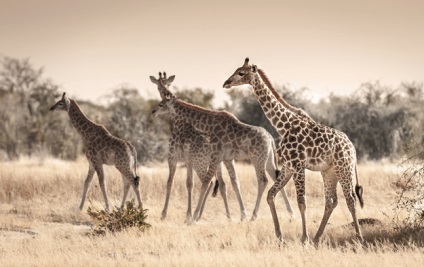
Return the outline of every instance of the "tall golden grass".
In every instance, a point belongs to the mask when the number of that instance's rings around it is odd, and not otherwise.
[[[369,163],[359,165],[360,182],[364,188],[365,209],[357,211],[360,218],[375,218],[382,224],[363,225],[362,229],[366,242],[363,246],[356,241],[353,227],[349,225],[351,218],[340,189],[338,206],[331,217],[319,248],[310,245],[302,246],[300,240],[301,226],[293,182],[289,182],[286,189],[295,213],[295,218],[289,218],[282,200],[278,198],[277,202],[285,243],[280,245],[275,238],[273,222],[264,196],[258,218],[255,222],[241,221],[238,204],[227,175],[226,177],[232,220],[227,220],[221,197],[208,198],[203,216],[197,224],[188,226],[184,222],[187,205],[187,195],[185,187],[186,168],[178,168],[172,193],[168,216],[164,221],[159,220],[164,201],[168,170],[165,164],[138,167],[138,171],[141,178],[140,186],[144,208],[148,209],[147,221],[153,228],[143,232],[133,229],[97,237],[89,235],[91,220],[86,211],[89,205],[100,210],[104,205],[96,177],[89,191],[89,202],[82,213],[78,209],[84,179],[87,171],[87,162],[83,159],[73,162],[53,160],[24,159],[17,162],[0,162],[0,266],[226,266],[424,266],[423,236],[411,236],[394,230],[391,218],[396,198],[396,183],[402,171],[393,164]],[[321,219],[324,208],[323,185],[319,173],[307,172],[307,215],[309,236],[313,237]],[[236,168],[245,204],[249,212],[253,210],[257,189],[254,169],[249,165],[237,164]],[[122,193],[122,182],[120,174],[113,167],[105,167],[108,194],[112,205],[119,206]],[[195,204],[197,200],[199,186],[195,187]],[[135,198],[132,191],[129,198]],[[195,186],[201,184],[195,180]]]

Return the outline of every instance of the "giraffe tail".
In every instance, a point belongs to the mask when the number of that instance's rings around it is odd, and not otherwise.
[[[140,178],[137,174],[137,152],[135,148],[133,147],[132,147],[134,159],[134,183],[135,187],[138,187],[140,182]],[[130,146],[130,147],[132,146],[128,143]]]
[[[137,188],[139,185],[140,177],[139,176],[135,176],[134,179],[134,184]]]
[[[217,178],[213,189],[213,191],[212,196],[215,197],[216,197],[218,190],[219,186],[219,182]]]
[[[275,171],[275,175],[276,175],[275,177],[277,180],[281,172],[279,169],[278,162],[277,154],[277,150],[276,145],[274,140],[271,135],[271,137],[273,150],[273,155],[274,163],[276,168]]]
[[[362,196],[363,192],[363,190],[362,186],[359,185],[359,182],[357,172],[357,168],[355,165],[355,169],[356,181],[355,192],[360,204],[361,208],[365,207],[364,206],[364,201]]]

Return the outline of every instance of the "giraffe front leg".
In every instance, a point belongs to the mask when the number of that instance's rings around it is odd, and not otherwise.
[[[218,166],[219,163],[218,156],[215,154],[211,156],[211,162],[207,171],[205,175],[202,175],[201,182],[202,180],[202,185],[198,203],[194,216],[194,220],[197,221],[199,220],[202,214],[205,203],[210,190],[213,186],[212,185],[212,179],[213,177],[216,173]]]
[[[211,180],[210,185],[207,190],[203,199],[200,210],[197,220],[197,221],[200,220],[203,213],[206,202],[206,200],[209,195],[209,194],[213,187],[213,183]]]
[[[167,182],[166,191],[166,197],[164,207],[161,214],[161,220],[163,220],[166,218],[170,197],[171,192],[174,180],[175,171],[176,171],[177,160],[171,155],[170,154],[168,161],[169,170],[169,174]]]
[[[198,203],[193,217],[194,221],[198,221],[200,218],[200,213],[203,203],[205,200],[207,191],[211,186],[211,182],[207,182],[202,184],[200,191]]]
[[[94,176],[94,172],[95,172],[94,168],[93,168],[91,163],[90,162],[88,173],[85,180],[84,185],[82,197],[82,199],[80,203],[79,209],[82,210],[84,205],[88,189],[89,189],[91,183]]]
[[[193,178],[193,170],[191,165],[188,165],[187,168],[187,175],[186,186],[188,194],[188,205],[187,210],[185,223],[187,224],[191,224],[193,223],[192,208],[192,201],[193,183],[194,183]]]

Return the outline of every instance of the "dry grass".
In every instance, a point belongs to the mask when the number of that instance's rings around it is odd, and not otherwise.
[[[222,199],[209,197],[203,217],[198,224],[190,226],[184,224],[186,207],[185,168],[177,169],[168,217],[164,222],[160,220],[168,171],[166,164],[140,168],[142,199],[148,215],[147,222],[153,226],[144,233],[135,229],[98,237],[89,236],[91,220],[87,213],[78,210],[83,183],[87,169],[87,163],[83,160],[72,162],[27,159],[18,162],[0,163],[0,266],[118,266],[144,265],[149,266],[282,266],[424,266],[423,247],[424,233],[412,235],[396,232],[391,223],[396,192],[395,184],[401,172],[395,165],[372,163],[359,166],[360,181],[364,188],[365,209],[359,211],[359,218],[376,218],[382,223],[375,225],[363,225],[363,233],[367,242],[364,247],[355,241],[353,227],[349,226],[351,219],[340,190],[339,204],[330,220],[319,248],[310,245],[302,246],[300,242],[301,230],[293,183],[288,184],[287,191],[296,215],[294,219],[288,219],[281,199],[277,200],[285,242],[284,246],[277,243],[268,206],[264,197],[258,219],[253,222],[239,222],[240,215],[237,201],[227,177],[232,221],[226,219]],[[309,234],[312,238],[321,220],[323,209],[323,198],[322,181],[319,174],[307,172],[307,213]],[[241,184],[243,197],[249,212],[253,210],[257,187],[253,167],[239,163],[236,167]],[[112,205],[119,205],[122,191],[122,182],[119,174],[112,168],[106,167],[107,188]],[[95,179],[89,193],[90,205],[96,208],[103,208],[103,201]],[[198,200],[196,186],[194,204]],[[135,198],[131,191],[130,198]]]

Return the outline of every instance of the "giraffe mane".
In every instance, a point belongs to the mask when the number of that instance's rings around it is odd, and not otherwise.
[[[70,102],[73,107],[79,112],[94,126],[98,127],[98,128],[103,130],[107,133],[110,134],[110,132],[101,124],[99,124],[93,121],[89,118],[86,115],[75,100],[73,99],[69,99]]]
[[[179,104],[190,109],[193,109],[202,113],[210,115],[215,115],[227,117],[235,120],[239,121],[234,115],[224,110],[225,111],[216,111],[204,108],[197,105],[186,102],[181,100],[177,98],[176,100],[178,104]]]
[[[281,96],[276,90],[271,83],[268,77],[264,71],[263,70],[258,68],[257,70],[259,75],[263,81],[267,86],[272,93],[283,106],[293,113],[294,113],[307,118],[313,120],[303,109],[299,108],[297,108],[291,105],[285,100],[284,100]]]

